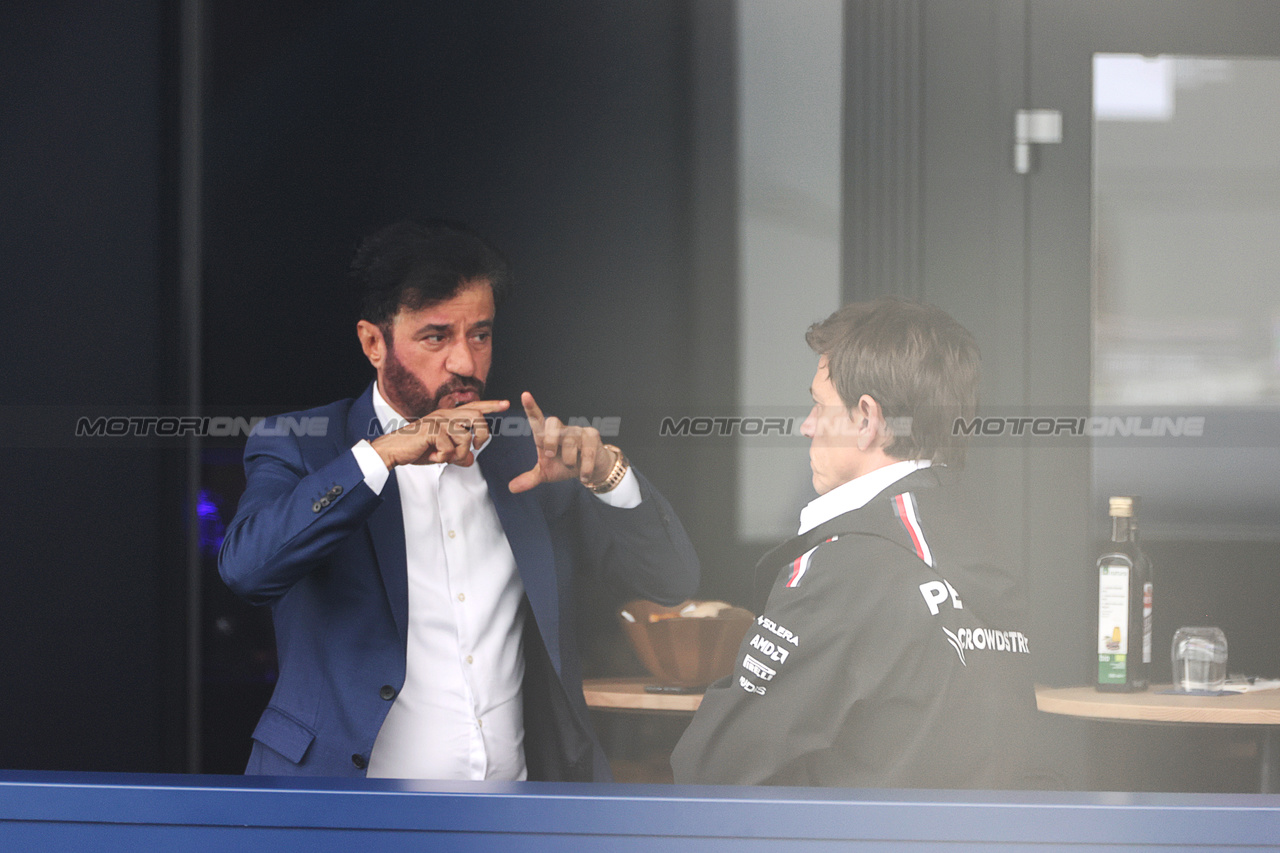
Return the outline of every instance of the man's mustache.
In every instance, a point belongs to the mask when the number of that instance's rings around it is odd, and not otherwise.
[[[456,375],[441,386],[435,395],[437,403],[450,394],[465,390],[471,390],[479,394],[483,394],[484,383],[474,377]]]

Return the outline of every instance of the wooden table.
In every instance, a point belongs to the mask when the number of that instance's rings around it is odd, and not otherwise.
[[[657,683],[652,677],[627,677],[623,678],[585,679],[583,683],[584,695],[588,706],[594,710],[669,712],[691,714],[696,711],[702,700],[702,692],[690,693],[653,693],[645,691],[646,686]]]
[[[583,685],[585,699],[590,710],[607,713],[595,723],[616,780],[626,782],[673,782],[669,759],[673,748],[702,700],[702,690],[691,693],[652,693],[645,690],[645,686],[658,683],[653,677],[585,679]]]
[[[1280,689],[1221,696],[1174,695],[1161,692],[1172,688],[1167,685],[1153,685],[1148,691],[1133,693],[1100,692],[1092,687],[1051,688],[1036,686],[1037,707],[1044,712],[1108,721],[1200,725],[1242,725],[1259,727],[1259,791],[1273,794],[1280,779],[1279,753],[1276,742],[1276,727],[1280,725]]]
[[[1104,721],[1199,725],[1243,725],[1259,727],[1259,790],[1263,793],[1274,793],[1280,780],[1280,751],[1277,747],[1277,729],[1280,725],[1280,689],[1214,697],[1163,694],[1171,685],[1154,685],[1149,691],[1134,693],[1103,693],[1091,687],[1052,688],[1036,686],[1037,708],[1045,712]],[[656,680],[646,677],[586,679],[583,686],[588,707],[603,711],[691,714],[701,705],[702,693],[649,693],[644,688]]]

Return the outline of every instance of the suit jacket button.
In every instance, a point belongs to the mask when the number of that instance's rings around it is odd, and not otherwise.
[[[367,760],[362,754],[352,754],[352,763],[357,769],[364,770],[367,766]]]
[[[341,494],[343,490],[342,485],[334,485],[330,491],[330,495],[335,497]]]
[[[321,498],[318,503],[323,507],[329,506],[331,502],[330,498],[326,496]]]
[[[319,513],[323,509],[323,505],[318,501],[313,504],[313,513]]]
[[[383,685],[380,689],[379,694],[382,699],[387,700],[391,700],[395,698],[396,694],[396,690],[390,685]]]

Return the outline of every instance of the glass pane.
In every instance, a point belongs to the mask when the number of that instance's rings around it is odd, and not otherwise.
[[[1094,189],[1095,242],[1094,403],[1101,405],[1248,405],[1280,403],[1280,109],[1280,60],[1101,54],[1095,56]]]
[[[843,53],[843,6],[840,0],[811,0],[800,15],[792,5],[762,0],[738,0],[736,11],[739,41],[739,288],[738,399],[743,417],[792,419],[796,429],[792,438],[742,438],[738,446],[737,535],[741,540],[775,542],[795,534],[799,509],[813,498],[807,443],[797,429],[812,404],[807,391],[817,360],[803,340],[804,329],[839,308],[841,287],[841,112]]]
[[[1093,412],[1119,427],[1093,439],[1095,505],[1102,507],[1107,494],[1141,493],[1151,532],[1173,538],[1280,539],[1280,446],[1276,427],[1280,393],[1280,249],[1280,59],[1100,54],[1094,56]],[[1204,418],[1202,433],[1191,437],[1126,435],[1159,429],[1161,416],[1167,429],[1184,422],[1177,418]]]

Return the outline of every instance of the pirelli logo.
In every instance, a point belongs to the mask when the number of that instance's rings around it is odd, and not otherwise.
[[[748,654],[744,657],[743,664],[747,670],[759,678],[765,681],[772,680],[777,671],[767,666]]]

